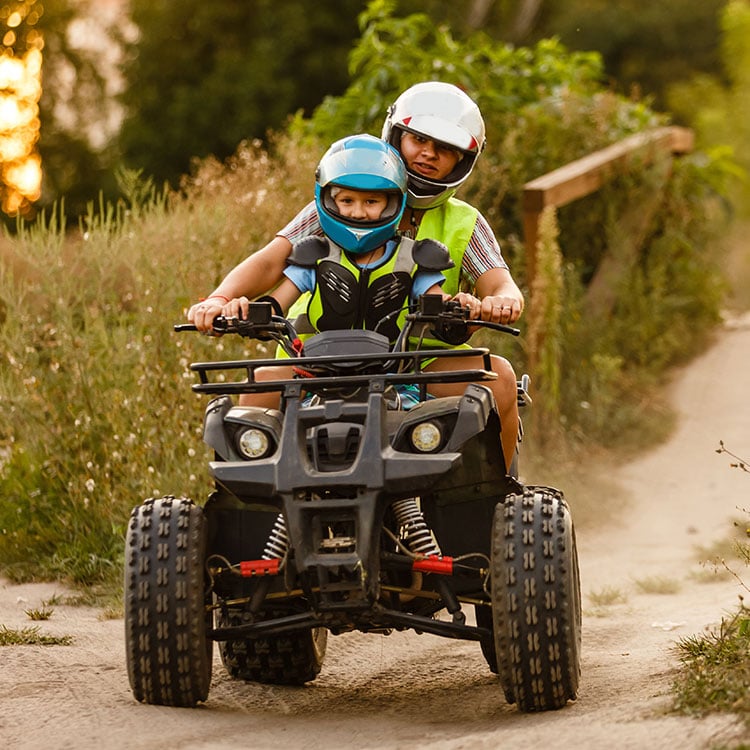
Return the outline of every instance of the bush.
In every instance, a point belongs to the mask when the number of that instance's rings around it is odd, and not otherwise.
[[[740,605],[732,617],[722,618],[719,628],[701,636],[694,636],[681,639],[676,647],[682,666],[673,686],[675,709],[680,712],[700,716],[719,711],[729,711],[739,715],[750,725],[750,631],[750,609],[744,604],[744,597],[740,594]],[[737,558],[746,568],[750,567],[750,523],[746,521],[741,527],[744,531],[743,538],[733,540],[732,545]],[[716,453],[726,453],[737,462],[729,464],[734,468],[749,473],[748,462],[730,452],[721,441]],[[723,559],[719,562],[734,576],[744,591],[750,590],[742,575],[734,570]],[[750,522],[750,512],[746,508],[745,512]]]

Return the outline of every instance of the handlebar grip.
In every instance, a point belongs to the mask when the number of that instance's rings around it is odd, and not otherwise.
[[[227,319],[223,316],[218,316],[213,320],[213,324],[212,326],[213,332],[219,334],[227,331],[228,326]],[[194,332],[199,330],[194,323],[183,323],[181,324],[174,324],[173,329],[176,332],[180,332],[189,331]]]
[[[503,332],[508,333],[514,336],[519,336],[521,332],[520,329],[509,326],[504,324],[480,321],[479,324],[489,328]],[[471,321],[471,324],[476,324],[476,321]]]

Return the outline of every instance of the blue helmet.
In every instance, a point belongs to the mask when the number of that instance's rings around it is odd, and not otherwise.
[[[365,134],[346,137],[334,143],[323,156],[316,171],[315,202],[321,226],[325,234],[334,242],[345,250],[355,254],[362,254],[375,249],[394,236],[406,206],[407,188],[407,172],[397,150],[377,137]],[[385,192],[389,202],[378,220],[372,221],[344,217],[338,211],[333,195],[335,187],[357,190]]]

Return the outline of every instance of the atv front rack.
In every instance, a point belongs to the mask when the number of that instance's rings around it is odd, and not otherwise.
[[[404,352],[343,354],[285,359],[264,359],[193,363],[189,367],[198,374],[201,382],[192,386],[194,392],[215,395],[272,392],[285,392],[291,385],[298,387],[303,380],[305,391],[312,393],[322,392],[329,389],[360,388],[366,387],[375,390],[389,386],[400,384],[417,384],[424,391],[429,383],[446,383],[488,381],[495,380],[497,376],[492,370],[490,354],[486,347],[470,349],[441,349]],[[351,375],[317,375],[313,377],[286,379],[259,382],[255,380],[255,371],[259,368],[277,368],[293,366],[301,370],[312,371],[321,366],[340,364],[342,359],[356,359],[358,372]],[[436,359],[474,356],[482,358],[483,369],[473,369],[433,372],[424,372],[420,369],[427,360]],[[247,379],[230,382],[211,380],[208,374],[242,369]],[[377,372],[379,363],[395,371]]]

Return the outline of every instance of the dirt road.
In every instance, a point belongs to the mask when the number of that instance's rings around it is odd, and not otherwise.
[[[672,648],[676,640],[718,623],[722,614],[735,609],[742,589],[734,580],[708,580],[698,550],[728,536],[733,518],[743,517],[739,508],[750,506],[750,477],[730,467],[727,456],[714,453],[719,440],[746,457],[750,451],[750,411],[747,407],[750,364],[750,316],[723,329],[714,347],[676,378],[672,395],[681,420],[672,440],[648,456],[620,469],[613,478],[622,488],[626,507],[596,528],[580,527],[578,536],[584,606],[582,680],[579,699],[560,711],[526,716],[504,703],[501,688],[486,666],[477,645],[408,633],[387,636],[352,634],[332,638],[320,679],[305,688],[270,687],[230,681],[217,658],[209,701],[198,709],[174,709],[141,705],[133,700],[126,678],[122,620],[102,620],[97,610],[56,605],[51,619],[38,625],[43,633],[74,636],[73,646],[0,647],[0,746],[11,749],[176,748],[183,750],[248,748],[354,748],[427,750],[518,748],[703,749],[736,742],[743,732],[728,716],[693,719],[665,714],[677,661]],[[65,592],[58,584],[13,586],[0,581],[0,624],[10,628],[34,625],[23,612]],[[680,585],[676,593],[642,593],[643,583],[656,580]],[[605,606],[597,603],[606,590],[619,592],[623,601]]]

